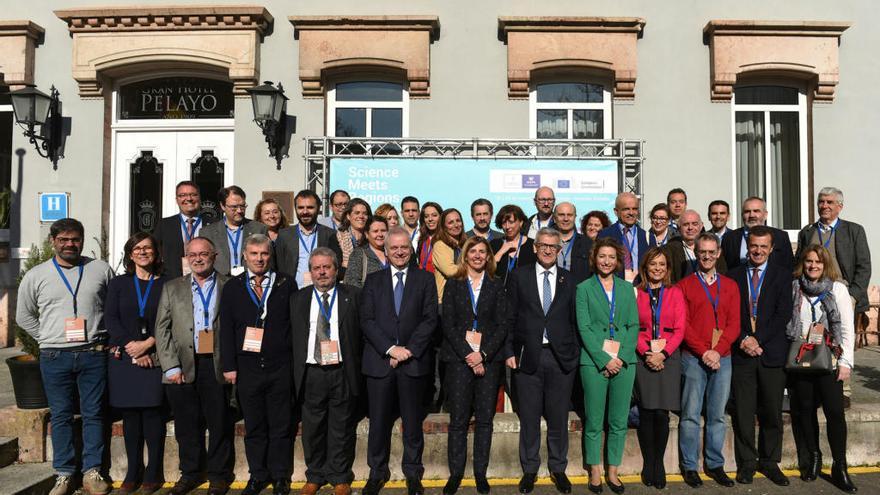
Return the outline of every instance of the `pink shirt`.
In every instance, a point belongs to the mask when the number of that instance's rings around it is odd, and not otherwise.
[[[677,286],[670,286],[665,288],[663,292],[662,309],[659,322],[660,338],[667,339],[665,350],[667,354],[672,354],[680,345],[683,340],[687,318],[687,309],[682,291]],[[639,355],[643,355],[650,350],[650,341],[653,337],[652,315],[649,294],[644,290],[639,288],[637,299],[640,332],[639,330],[636,350]]]

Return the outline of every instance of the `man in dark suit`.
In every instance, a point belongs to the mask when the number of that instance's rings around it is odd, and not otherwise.
[[[623,269],[617,273],[618,276],[632,282],[637,275],[640,263],[649,248],[646,232],[637,224],[639,216],[639,200],[635,194],[629,192],[619,193],[616,199],[614,211],[618,219],[615,223],[600,231],[597,238],[611,237],[624,246],[625,254]]]
[[[201,228],[207,224],[207,218],[201,215],[201,204],[200,193],[197,183],[187,180],[176,184],[176,201],[179,209],[179,213],[162,219],[154,232],[154,236],[159,244],[164,264],[164,276],[170,279],[179,277],[190,272],[189,266],[184,254],[185,244],[195,237],[200,235]]]
[[[779,469],[778,464],[781,460],[783,431],[782,406],[786,377],[784,366],[788,348],[786,326],[791,317],[793,301],[791,294],[792,276],[789,270],[768,262],[773,246],[773,234],[769,227],[757,225],[751,228],[748,237],[748,262],[728,272],[728,276],[736,281],[740,292],[740,333],[732,346],[732,389],[734,400],[733,422],[735,455],[737,466],[737,483],[750,484],[757,469],[778,486],[788,486],[789,480]],[[755,435],[755,418],[757,414],[760,441],[756,448]]]
[[[233,478],[234,454],[233,412],[229,406],[230,387],[225,385],[220,365],[219,314],[221,292],[228,278],[215,272],[213,267],[216,251],[211,241],[203,237],[194,237],[187,247],[187,260],[192,270],[191,274],[168,281],[164,284],[159,304],[155,329],[157,355],[164,374],[165,391],[175,418],[175,437],[178,442],[181,477],[169,492],[174,495],[184,495],[202,484],[202,473],[206,471],[209,482],[209,495],[225,495]],[[210,433],[206,450],[205,446],[205,429]]]
[[[482,198],[478,198],[471,203],[471,216],[475,226],[470,230],[466,232],[467,237],[480,236],[490,241],[503,237],[502,233],[491,228],[491,223],[494,217],[494,208],[492,204],[488,199]]]
[[[255,234],[244,240],[245,272],[231,279],[222,290],[224,303],[220,310],[222,363],[223,375],[227,382],[236,385],[245,427],[245,451],[251,476],[241,495],[257,495],[271,483],[274,495],[287,495],[290,490],[290,474],[292,465],[291,410],[291,359],[290,296],[298,290],[291,276],[270,270],[271,244],[267,235]]]
[[[696,241],[703,230],[703,223],[699,214],[693,210],[686,210],[679,216],[679,235],[669,240],[663,247],[669,258],[669,267],[671,280],[673,284],[698,271],[698,262],[696,254]],[[727,272],[723,257],[720,257],[715,268],[722,273]]]
[[[405,476],[409,495],[421,495],[424,491],[421,480],[424,470],[421,457],[424,447],[422,424],[426,413],[424,396],[433,368],[433,335],[437,326],[438,297],[434,278],[431,274],[409,265],[412,249],[408,233],[402,227],[394,227],[389,231],[385,244],[386,254],[391,266],[367,276],[361,295],[360,306],[360,321],[365,343],[363,355],[362,371],[366,378],[370,424],[368,443],[369,480],[363,490],[363,495],[376,495],[390,476],[388,465],[392,427],[395,419],[395,410],[399,411],[403,427],[403,445],[402,470]]]
[[[358,402],[361,395],[361,362],[363,349],[361,331],[358,317],[359,301],[357,289],[336,283],[339,259],[334,251],[325,247],[317,247],[310,253],[309,266],[313,286],[302,288],[292,297],[290,306],[293,344],[293,387],[296,398],[302,409],[302,436],[307,481],[301,491],[301,495],[313,495],[324,485],[330,482],[334,487],[334,495],[350,495],[355,451]]]
[[[553,211],[555,207],[555,195],[552,188],[545,186],[541,186],[536,191],[533,201],[537,210],[535,214],[531,215],[523,225],[523,232],[526,236],[534,240],[538,231],[544,227],[553,227]]]
[[[336,231],[324,225],[319,224],[317,220],[321,202],[317,194],[310,190],[301,190],[294,198],[295,211],[298,221],[297,225],[283,228],[279,233],[275,245],[275,264],[278,270],[291,275],[295,277],[298,287],[305,287],[312,284],[308,261],[311,252],[318,247],[328,247],[336,253],[337,259],[341,259],[342,255],[341,249],[336,236]]]
[[[247,207],[245,191],[234,185],[221,189],[218,193],[218,200],[224,213],[224,221],[217,221],[204,228],[202,235],[210,239],[214,244],[217,250],[215,268],[220,274],[236,276],[245,271],[242,261],[243,246],[245,239],[254,234],[267,234],[268,228],[262,223],[245,218],[245,211]]]
[[[729,232],[722,239],[722,252],[728,271],[747,262],[747,237],[750,229],[756,226],[765,225],[767,217],[766,202],[760,197],[749,197],[742,203],[742,218],[744,226]],[[777,228],[769,227],[773,237],[773,250],[770,255],[769,262],[788,270],[792,270],[794,263],[790,241],[787,233]]]
[[[562,246],[557,258],[557,265],[571,272],[575,285],[587,279],[591,274],[589,263],[589,255],[592,248],[592,241],[588,236],[578,234],[575,228],[577,217],[576,207],[571,202],[564,202],[557,205],[554,211],[554,228],[560,233]]]
[[[568,450],[568,414],[580,346],[577,335],[574,305],[575,284],[570,272],[557,266],[557,255],[561,247],[561,238],[556,230],[545,228],[538,232],[534,246],[538,263],[517,268],[508,279],[508,335],[504,350],[507,366],[513,370],[513,380],[517,393],[520,424],[519,453],[523,475],[519,483],[519,492],[524,494],[532,492],[540,464],[540,421],[543,416],[547,423],[548,467],[553,481],[560,493],[571,493],[571,484],[565,474]]]

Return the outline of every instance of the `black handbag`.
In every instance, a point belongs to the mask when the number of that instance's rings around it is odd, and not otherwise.
[[[791,342],[788,353],[785,365],[785,371],[790,373],[811,374],[830,374],[834,372],[837,364],[830,346],[826,340],[818,344],[812,344],[802,337],[798,337],[795,341]]]

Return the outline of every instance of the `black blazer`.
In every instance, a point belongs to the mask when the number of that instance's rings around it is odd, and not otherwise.
[[[391,372],[390,359],[386,353],[389,348],[395,345],[406,347],[414,356],[397,367],[411,377],[422,376],[434,371],[432,338],[438,323],[438,296],[433,274],[414,267],[408,266],[402,303],[399,316],[395,313],[391,267],[368,275],[361,292],[359,315],[365,343],[363,353],[362,371],[367,376],[378,378],[387,376]]]
[[[785,363],[789,345],[786,336],[786,327],[792,315],[793,303],[791,292],[792,278],[791,271],[768,262],[765,276],[758,300],[755,337],[764,351],[760,358],[762,363],[769,367],[782,367]],[[727,276],[735,280],[740,289],[741,323],[740,334],[731,346],[733,363],[741,363],[754,359],[739,348],[741,341],[751,335],[751,317],[749,291],[751,272],[748,265],[741,265],[728,272]]]
[[[840,219],[834,233],[835,254],[837,262],[844,280],[848,281],[848,288],[850,295],[856,300],[855,313],[867,312],[869,306],[867,291],[872,271],[871,264],[870,252],[864,228],[859,224]],[[803,249],[809,245],[811,241],[817,225],[813,223],[804,227],[798,234],[798,250],[795,260],[799,260]]]
[[[648,243],[647,232],[636,223],[635,228],[636,242],[638,246],[638,259],[633,261],[636,268],[640,266],[643,259],[650,247]],[[608,227],[600,231],[597,235],[597,239],[606,238],[611,238],[615,240],[627,249],[626,242],[620,229],[620,222],[615,222]],[[622,269],[616,273],[620,278],[625,278],[625,270]],[[672,235],[671,231],[668,235]]]
[[[164,265],[163,275],[168,279],[175,278],[182,276],[181,258],[185,256],[184,245],[184,240],[180,220],[180,213],[162,219],[153,234],[159,244],[159,250],[161,254]],[[209,224],[207,216],[200,215],[201,220],[200,229]]]
[[[593,242],[588,236],[581,234],[575,234],[576,238],[570,254],[571,258],[571,265],[565,269],[570,271],[574,281],[574,285],[576,285],[593,275],[589,265],[589,257]]]
[[[794,260],[790,241],[787,233],[777,228],[769,227],[773,233],[773,249],[769,258],[769,262],[785,269],[791,271],[794,265]],[[743,263],[740,257],[740,253],[744,239],[744,228],[743,227],[730,231],[724,236],[721,243],[722,249],[722,255],[725,260],[727,269],[730,270],[739,266]]]
[[[338,313],[341,361],[351,395],[356,396],[360,394],[361,386],[361,364],[363,345],[358,311],[359,305],[358,289],[340,284],[336,284],[337,293],[335,302]],[[314,295],[313,286],[302,288],[292,295],[290,302],[291,326],[292,333],[293,383],[294,397],[299,397],[302,392],[307,358],[312,349],[308,348],[310,329],[310,310]]]
[[[463,362],[466,356],[472,352],[470,345],[466,342],[465,335],[473,328],[473,309],[468,288],[469,280],[448,279],[444,288],[442,320],[443,341],[440,352],[440,359],[445,362]],[[480,351],[485,362],[501,362],[504,358],[503,353],[499,352],[505,343],[507,331],[505,323],[506,313],[506,299],[502,283],[496,279],[486,276],[483,281],[477,305],[477,328],[481,335]]]
[[[508,301],[507,322],[508,333],[505,345],[504,358],[516,357],[518,369],[529,375],[536,371],[540,361],[544,327],[548,332],[550,346],[562,369],[567,372],[575,369],[578,363],[580,348],[577,332],[577,323],[575,309],[575,283],[569,271],[557,267],[556,288],[555,295],[548,314],[544,315],[541,298],[537,288],[537,277],[534,264],[521,267],[513,271],[508,281],[507,292]]]
[[[515,269],[520,266],[527,266],[532,265],[537,262],[532,239],[525,237],[519,251],[518,257],[513,268]],[[496,277],[503,282],[506,287],[509,283],[509,276],[507,272],[507,267],[510,256],[506,253],[496,265]],[[497,252],[506,241],[502,238],[493,239],[490,243],[493,253]]]
[[[267,300],[267,316],[263,323],[264,335],[260,353],[242,351],[246,327],[254,326],[259,315],[257,307],[251,300],[246,287],[248,271],[241,274],[228,280],[223,288],[219,315],[221,327],[220,338],[222,366],[224,372],[234,371],[259,367],[259,361],[263,359],[266,369],[275,369],[290,362],[291,350],[290,297],[297,289],[295,281],[291,276],[278,272]]]
[[[287,273],[295,276],[297,272],[301,242],[297,234],[297,230],[296,226],[290,226],[282,229],[279,232],[274,245],[274,263],[278,271],[283,273]],[[342,256],[342,252],[334,230],[321,224],[317,224],[317,239],[315,247],[328,247],[336,253],[337,259],[341,264]]]

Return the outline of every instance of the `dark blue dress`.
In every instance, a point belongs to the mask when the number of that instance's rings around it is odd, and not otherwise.
[[[154,362],[154,368],[142,368],[132,363],[131,357],[125,352],[124,347],[127,343],[153,336],[158,305],[164,279],[159,277],[155,279],[148,297],[145,312],[145,318],[147,322],[147,335],[142,337],[138,322],[138,304],[133,275],[119,275],[111,280],[108,287],[104,311],[105,324],[109,333],[109,346],[119,346],[119,356],[118,360],[111,352],[108,362],[109,401],[112,407],[123,408],[161,407],[163,400],[162,375],[161,368]],[[143,295],[146,291],[147,281],[138,280]]]

